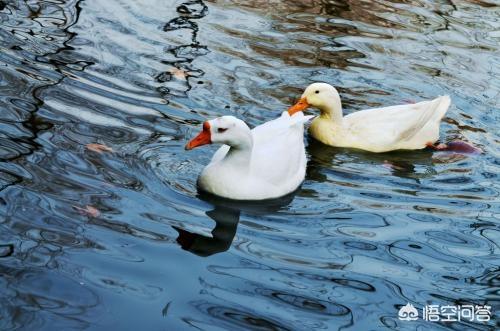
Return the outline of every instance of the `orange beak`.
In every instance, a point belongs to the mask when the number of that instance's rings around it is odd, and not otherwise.
[[[203,130],[194,138],[187,143],[185,147],[186,150],[190,150],[197,147],[208,144],[211,144],[211,140],[210,125],[208,122],[204,122],[203,126]]]
[[[301,98],[297,103],[288,109],[288,112],[290,116],[300,111],[302,111],[306,109],[310,106],[308,103],[306,98]]]

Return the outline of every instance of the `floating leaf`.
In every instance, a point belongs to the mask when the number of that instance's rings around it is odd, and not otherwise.
[[[82,208],[77,206],[73,206],[73,208],[77,210],[80,214],[95,218],[99,217],[101,213],[100,212],[98,209],[92,206],[88,205],[86,205],[85,208]]]
[[[98,153],[107,152],[113,152],[113,150],[112,148],[105,145],[100,144],[96,143],[90,143],[92,144],[87,144],[86,147],[87,149]]]
[[[176,79],[182,80],[186,80],[186,79],[188,75],[186,71],[178,68],[172,67],[174,68],[169,69],[168,72],[173,75]]]

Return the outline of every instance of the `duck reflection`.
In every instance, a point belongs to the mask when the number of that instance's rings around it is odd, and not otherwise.
[[[206,193],[200,193],[198,197],[203,200],[211,204],[214,208],[205,214],[216,222],[215,226],[211,232],[212,237],[196,233],[175,226],[171,226],[178,232],[177,242],[183,249],[199,256],[205,257],[226,251],[230,248],[233,240],[236,234],[237,228],[240,218],[242,212],[252,215],[258,215],[274,213],[287,206],[293,199],[299,189],[294,192],[282,198],[259,201],[238,201],[225,199]]]
[[[240,216],[240,210],[220,206],[216,206],[213,210],[205,212],[207,213],[205,214],[217,223],[211,233],[212,237],[207,236],[191,232],[174,226],[173,228],[178,232],[177,242],[183,249],[191,252],[197,255],[205,257],[228,250],[235,236]]]
[[[357,164],[364,164],[367,166],[380,165],[390,170],[393,175],[402,178],[412,179],[417,181],[422,178],[432,174],[427,171],[423,173],[417,171],[417,167],[426,167],[431,172],[433,172],[432,167],[435,162],[432,151],[427,149],[410,151],[394,151],[386,153],[373,153],[355,149],[337,148],[327,146],[309,137],[307,150],[312,160],[308,165],[310,169],[307,178],[319,181],[323,181],[327,178],[319,169],[324,168],[341,167],[343,163],[350,162]]]

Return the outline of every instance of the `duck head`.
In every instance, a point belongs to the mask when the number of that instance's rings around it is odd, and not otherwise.
[[[223,116],[213,120],[207,121],[203,123],[203,130],[195,137],[186,144],[185,149],[188,150],[204,145],[213,143],[218,144],[225,144],[236,148],[240,147],[243,148],[252,143],[250,128],[242,121],[232,116]]]
[[[333,112],[341,111],[341,104],[340,97],[336,89],[332,86],[326,83],[313,83],[306,88],[299,101],[294,105],[288,109],[288,113],[291,115],[299,111],[303,111],[310,107],[315,107],[319,109],[322,115],[328,115]]]

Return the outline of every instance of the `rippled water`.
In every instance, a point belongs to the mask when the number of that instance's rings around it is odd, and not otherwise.
[[[181,330],[291,329],[295,330],[464,329],[489,330],[499,326],[499,191],[500,7],[493,0],[403,1],[198,1],[121,0],[113,1],[1,1],[0,6],[0,271],[0,329],[47,330],[66,329],[150,329]],[[305,183],[296,194],[269,204],[235,204],[196,195],[195,178],[210,158],[214,147],[185,152],[182,147],[205,119],[233,113],[253,126],[275,117],[298,97],[306,84],[319,80],[339,86],[346,113],[372,106],[397,104],[449,93],[454,102],[442,126],[443,142],[459,138],[480,147],[485,152],[477,156],[423,151],[376,154],[330,148],[308,139],[309,168]],[[490,323],[399,321],[397,310],[408,301],[420,309],[425,305],[489,304],[495,314]],[[104,144],[114,151],[96,151],[90,144]]]

